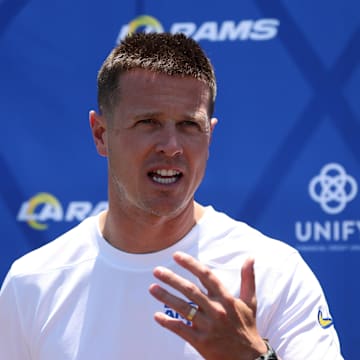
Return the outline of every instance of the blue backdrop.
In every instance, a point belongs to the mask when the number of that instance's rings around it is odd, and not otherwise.
[[[214,135],[207,175],[197,195],[199,201],[216,207],[299,249],[318,277],[326,293],[340,338],[345,358],[356,359],[360,340],[358,302],[360,283],[357,278],[360,253],[360,98],[360,3],[356,0],[339,1],[331,0],[223,0],[218,2],[183,0],[176,2],[161,0],[135,1],[89,0],[0,0],[0,88],[1,140],[0,144],[1,224],[0,283],[14,258],[51,240],[89,215],[106,207],[106,161],[98,156],[92,142],[88,125],[88,111],[96,106],[96,73],[111,48],[128,30],[182,31],[199,41],[213,61],[218,79],[219,91],[216,112],[219,122]]]

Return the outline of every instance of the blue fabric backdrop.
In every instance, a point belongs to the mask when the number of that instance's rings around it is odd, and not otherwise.
[[[360,321],[357,302],[360,286],[357,276],[360,253],[360,98],[360,3],[356,0],[338,1],[330,0],[242,0],[205,1],[182,0],[177,2],[161,0],[125,1],[103,0],[50,1],[42,0],[0,0],[0,71],[1,139],[0,143],[1,225],[0,282],[15,258],[51,240],[89,215],[106,207],[106,161],[97,155],[88,129],[88,111],[96,106],[96,73],[108,52],[128,30],[182,31],[199,41],[213,61],[217,73],[219,89],[216,114],[220,121],[215,131],[207,175],[197,195],[199,201],[216,207],[299,249],[318,277],[327,295],[346,359],[356,359],[360,337],[357,325]]]

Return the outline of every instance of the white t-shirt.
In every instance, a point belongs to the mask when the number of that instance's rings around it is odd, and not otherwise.
[[[269,238],[245,224],[234,220],[208,206],[204,216],[184,238],[169,248],[152,254],[130,254],[117,250],[106,242],[100,234],[98,216],[89,218],[54,241],[22,257],[13,264],[3,284],[0,294],[0,360],[92,360],[201,359],[195,349],[176,335],[158,325],[153,318],[154,312],[161,311],[173,317],[180,317],[174,311],[153,298],[148,291],[149,285],[156,281],[152,274],[153,268],[159,265],[167,267],[201,286],[198,280],[172,260],[172,254],[179,250],[191,254],[210,267],[234,296],[239,297],[240,281],[240,270],[245,259],[250,256],[255,258],[256,291],[258,304],[257,315],[257,326],[261,337],[268,338],[282,360],[341,360],[338,338],[331,321],[326,301],[318,281],[295,249],[281,242]]]

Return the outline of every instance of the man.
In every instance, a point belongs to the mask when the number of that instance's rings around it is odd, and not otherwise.
[[[316,278],[296,250],[283,243],[266,237],[248,226],[214,210],[211,206],[205,207],[194,201],[194,195],[204,175],[210,142],[217,120],[212,117],[216,92],[215,76],[210,62],[196,42],[179,34],[165,34],[132,34],[112,51],[98,73],[98,93],[99,113],[90,111],[90,125],[98,153],[108,158],[108,183],[109,209],[97,216],[89,218],[56,240],[16,261],[3,284],[0,296],[0,358],[5,360],[130,359],[176,359],[239,360],[269,359],[298,360],[342,359],[338,339],[331,320],[324,295]]]

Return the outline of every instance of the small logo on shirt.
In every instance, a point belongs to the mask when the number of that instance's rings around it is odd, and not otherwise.
[[[331,318],[329,313],[322,308],[319,308],[318,315],[318,322],[323,329],[329,328],[332,324],[333,326],[333,319]]]
[[[192,322],[185,318],[177,312],[170,307],[165,304],[164,305],[164,313],[168,316],[172,318],[177,319],[183,320],[184,323],[190,326],[192,323]],[[196,305],[192,302],[189,302],[189,305]]]

